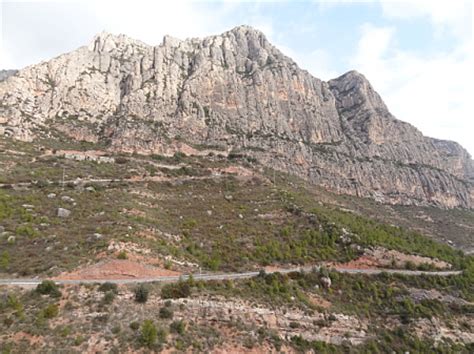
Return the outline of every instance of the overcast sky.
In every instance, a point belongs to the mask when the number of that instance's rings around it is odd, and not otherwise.
[[[90,42],[95,34],[104,30],[114,33],[123,33],[152,45],[158,45],[166,33],[179,38],[198,37],[219,33],[241,24],[252,25],[265,33],[271,42],[315,76],[327,80],[355,68],[368,78],[397,118],[412,123],[428,136],[458,141],[474,154],[474,111],[472,105],[474,101],[473,69],[473,7],[470,1],[452,0],[438,1],[434,0],[401,2],[367,1],[363,2],[341,1],[213,1],[203,2],[151,0],[107,1],[16,1],[0,0],[1,39],[0,48],[0,68],[21,68],[75,49]]]

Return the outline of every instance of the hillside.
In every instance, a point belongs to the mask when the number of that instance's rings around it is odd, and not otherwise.
[[[447,210],[410,206],[382,206],[371,200],[333,194],[293,176],[266,169],[251,159],[217,150],[199,150],[187,156],[179,153],[172,156],[107,153],[94,144],[63,140],[47,140],[33,143],[2,139],[0,206],[0,271],[3,278],[47,278],[98,282],[195,273],[234,272],[266,269],[270,271],[301,266],[322,266],[355,269],[462,270],[463,274],[450,276],[352,275],[326,271],[262,274],[253,279],[208,281],[188,281],[166,286],[160,283],[145,285],[151,295],[145,305],[134,300],[137,285],[65,285],[48,295],[29,287],[0,286],[0,349],[15,352],[65,350],[78,352],[104,350],[170,350],[266,352],[283,350],[290,353],[310,350],[340,352],[396,349],[429,352],[433,347],[467,353],[472,346],[472,295],[474,291],[472,259],[409,228],[388,225],[415,225],[426,234],[431,227],[440,240],[448,229],[459,248],[471,246],[473,223],[472,210]],[[145,337],[150,319],[159,333],[150,343]]]

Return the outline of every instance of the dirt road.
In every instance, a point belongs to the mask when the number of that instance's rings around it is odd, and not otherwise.
[[[109,282],[119,284],[127,284],[153,282],[175,282],[188,279],[191,275],[182,275],[178,276],[163,276],[146,278],[108,279],[85,279],[63,280],[54,280],[58,284],[102,283]],[[459,275],[463,271],[425,271],[407,270],[385,269],[358,269],[336,268],[330,268],[333,270],[341,273],[374,275],[383,273],[396,274],[400,274],[412,276],[428,275],[435,276],[444,276]],[[250,272],[232,273],[192,274],[192,277],[196,280],[226,280],[251,278],[256,276],[260,273],[257,271],[248,271]],[[31,279],[0,279],[0,285],[21,286],[36,285],[42,282],[44,279],[37,278]],[[288,273],[298,271],[311,271],[315,267],[294,267],[296,268],[281,269],[266,271],[266,273]]]

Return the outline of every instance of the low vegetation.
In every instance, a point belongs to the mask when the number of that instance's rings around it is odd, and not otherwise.
[[[251,169],[254,163],[236,151],[228,158],[215,154],[205,157],[191,157],[178,153],[172,156],[122,154],[115,156],[116,164],[69,160],[55,154],[43,156],[37,145],[11,142],[22,154],[2,154],[0,183],[34,182],[29,188],[0,188],[0,271],[7,277],[15,276],[52,278],[62,272],[107,258],[121,264],[149,258],[164,268],[186,272],[199,270],[220,271],[258,270],[266,266],[285,267],[316,264],[322,261],[343,262],[357,259],[365,249],[376,246],[442,260],[463,271],[461,275],[446,277],[388,275],[367,276],[334,273],[326,269],[286,274],[260,272],[260,276],[250,279],[205,282],[191,278],[174,283],[119,286],[115,284],[60,286],[48,279],[30,291],[0,287],[0,347],[4,352],[87,351],[92,345],[113,352],[174,350],[182,352],[207,352],[217,349],[256,350],[334,352],[472,352],[472,345],[446,339],[435,342],[428,336],[419,334],[413,329],[421,323],[437,323],[459,333],[471,333],[474,296],[474,258],[412,230],[415,214],[439,216],[441,230],[458,234],[473,227],[472,211],[447,211],[442,215],[428,208],[394,207],[389,210],[368,200],[333,195],[292,177],[268,170],[251,177],[224,173],[224,169],[237,165]],[[340,344],[309,340],[302,334],[306,327],[292,316],[283,327],[275,328],[264,321],[247,322],[245,310],[258,307],[276,312],[314,316],[315,333],[333,328],[343,315],[368,324],[367,330],[375,336],[357,345],[350,344],[350,332]],[[145,182],[126,180],[110,183],[73,183],[74,178],[140,178],[159,177]],[[46,148],[84,150],[96,147],[51,140],[43,143]],[[218,316],[213,304],[225,306],[223,312],[238,309],[225,321]],[[408,263],[405,268],[431,270],[432,266]],[[64,167],[70,183],[59,184]],[[58,208],[70,210],[70,216],[58,217]],[[430,296],[414,296],[425,291]],[[432,229],[420,222],[433,235]]]
[[[139,303],[145,303],[148,301],[149,293],[150,292],[149,287],[145,284],[140,284],[134,289],[135,301]]]

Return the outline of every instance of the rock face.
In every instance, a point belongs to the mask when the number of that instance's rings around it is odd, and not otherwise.
[[[383,202],[473,208],[474,204],[474,164],[468,153],[456,143],[424,137],[415,127],[394,118],[364,76],[354,70],[326,83],[312,76],[270,44],[262,33],[247,26],[241,26],[222,34],[201,39],[188,39],[183,41],[166,36],[161,45],[154,47],[121,35],[117,36],[106,33],[98,34],[89,46],[22,70],[0,83],[0,134],[26,140],[63,134],[75,139],[104,143],[113,151],[148,153],[168,153],[181,144],[216,145],[237,150],[255,158],[262,164],[294,174],[337,192],[375,198]]]

